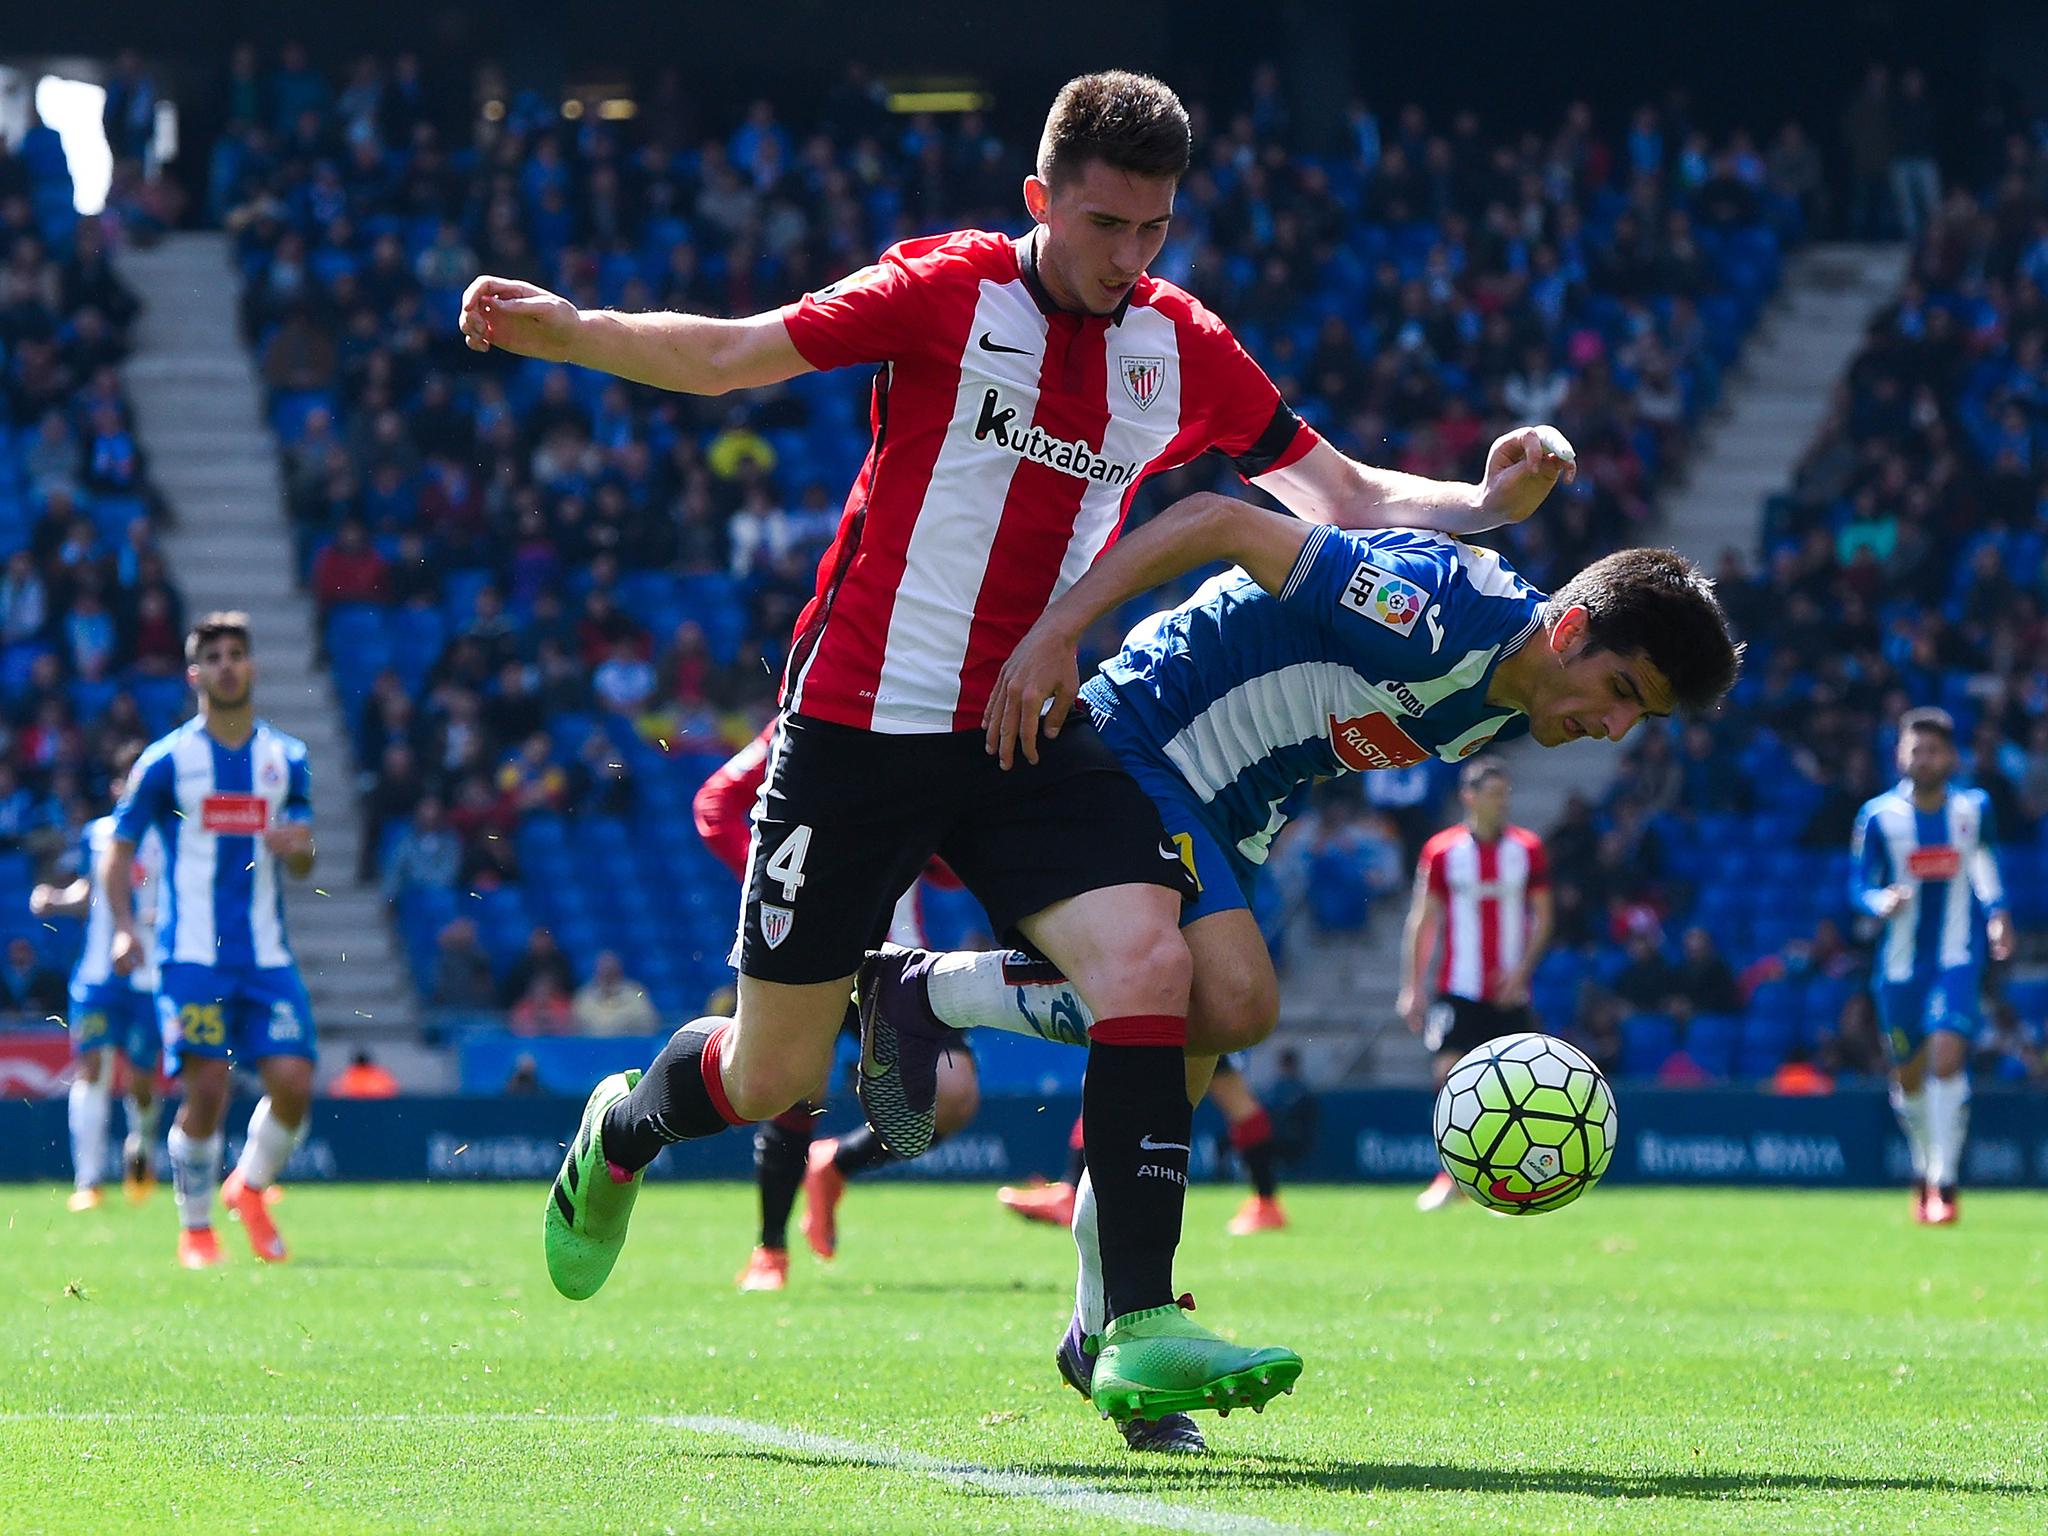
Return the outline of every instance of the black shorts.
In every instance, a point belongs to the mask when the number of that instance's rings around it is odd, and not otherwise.
[[[983,905],[1000,940],[1014,944],[1018,922],[1061,900],[1119,884],[1155,884],[1187,897],[1194,892],[1176,848],[1166,842],[1158,810],[1116,761],[1083,712],[1076,712],[1056,739],[1041,741],[1038,765],[1019,758],[1007,773],[985,750],[982,732],[892,736],[798,716],[783,716],[774,735],[754,833],[735,963],[745,976],[791,985],[829,981],[855,972],[863,955],[883,942],[896,899],[934,855],[942,857]]]
[[[1538,1024],[1532,1009],[1527,1004],[1508,1007],[1446,994],[1432,1006],[1425,1021],[1424,1039],[1432,1053],[1449,1053],[1459,1056],[1500,1036],[1538,1030]]]

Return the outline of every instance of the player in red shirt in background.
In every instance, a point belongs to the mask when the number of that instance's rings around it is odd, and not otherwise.
[[[1511,782],[1503,764],[1482,758],[1464,767],[1459,782],[1465,820],[1436,834],[1424,845],[1403,937],[1403,972],[1396,1007],[1411,1029],[1423,1035],[1433,1054],[1433,1086],[1440,1089],[1452,1066],[1464,1053],[1494,1038],[1539,1027],[1529,1002],[1531,977],[1552,936],[1553,904],[1545,849],[1539,836],[1506,820]],[[1441,1171],[1416,1200],[1425,1212],[1446,1206],[1458,1192],[1449,1174]],[[1437,1001],[1425,1011],[1422,981],[1441,931],[1444,943],[1436,981]]]
[[[836,1254],[836,1209],[848,1179],[896,1160],[865,1123],[844,1137],[813,1140],[814,1125],[829,1093],[829,1081],[807,1100],[755,1127],[755,1168],[761,1215],[759,1239],[736,1282],[742,1291],[784,1290],[788,1274],[787,1225],[799,1187],[806,1197],[801,1230],[809,1246],[823,1260]],[[700,787],[693,804],[695,825],[706,846],[743,882],[746,877],[751,836],[751,812],[765,777],[773,733],[772,723],[723,765]],[[964,1044],[939,1064],[936,1142],[970,1123],[979,1105],[978,1073],[972,1050]],[[888,941],[915,948],[925,948],[919,883],[904,892],[893,917]],[[921,878],[954,889],[959,883],[942,862],[934,860]],[[849,1020],[857,1036],[857,1016],[849,1006]]]

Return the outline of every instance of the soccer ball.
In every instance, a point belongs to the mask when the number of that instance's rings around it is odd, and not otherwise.
[[[1567,1205],[1598,1181],[1610,1162],[1617,1134],[1616,1110],[1610,1087],[1594,1063],[1570,1044],[1540,1033],[1522,1033],[1497,1038],[1467,1053],[1454,1065],[1435,1103],[1433,1128],[1443,1167],[1474,1201],[1494,1211],[1522,1215],[1551,1211]]]

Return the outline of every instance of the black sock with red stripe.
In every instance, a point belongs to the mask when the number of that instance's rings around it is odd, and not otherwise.
[[[1230,1127],[1229,1135],[1232,1146],[1243,1163],[1255,1194],[1265,1198],[1273,1198],[1277,1190],[1271,1120],[1267,1112],[1262,1108]]]
[[[1173,1261],[1181,1230],[1193,1118],[1185,1087],[1183,1043],[1163,1043],[1176,1031],[1184,1043],[1185,1020],[1162,1016],[1135,1016],[1096,1022],[1083,1088],[1083,1125],[1086,1160],[1096,1196],[1107,1319],[1173,1303]]]
[[[678,1141],[708,1137],[747,1122],[733,1111],[724,1091],[720,1064],[734,1020],[723,1018],[701,1018],[677,1030],[629,1094],[606,1111],[601,1130],[602,1151],[608,1160],[632,1174],[647,1166],[663,1147]]]
[[[761,1213],[760,1246],[773,1249],[786,1249],[789,1217],[805,1175],[808,1151],[813,1138],[814,1115],[809,1104],[802,1104],[771,1120],[758,1124],[755,1133],[755,1166]]]

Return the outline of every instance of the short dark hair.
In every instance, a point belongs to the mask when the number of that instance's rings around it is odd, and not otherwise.
[[[1049,184],[1094,159],[1134,175],[1178,180],[1186,172],[1191,156],[1191,131],[1187,112],[1174,90],[1153,77],[1119,69],[1075,77],[1062,87],[1050,108],[1037,153],[1036,173]]]
[[[201,651],[208,643],[220,638],[239,638],[247,649],[250,645],[249,615],[241,610],[220,610],[202,615],[193,625],[186,640],[185,653],[188,664],[197,662]]]
[[[1489,780],[1496,778],[1507,780],[1510,776],[1504,762],[1496,758],[1484,757],[1468,762],[1460,771],[1459,782],[1461,790],[1475,789]]]
[[[1668,680],[1678,708],[1690,713],[1710,709],[1732,688],[1740,667],[1743,647],[1732,639],[1725,613],[1715,595],[1711,579],[1692,561],[1669,549],[1637,548],[1612,553],[1582,570],[1551,598],[1554,615],[1579,605],[1588,612],[1587,637],[1592,648],[1642,657]]]
[[[1926,732],[1940,736],[1953,746],[1956,738],[1956,727],[1952,714],[1938,707],[1919,707],[1907,710],[1899,719],[1899,734],[1902,739],[1912,732]]]

